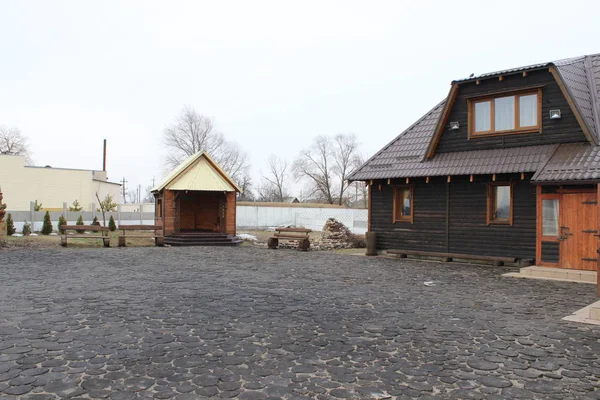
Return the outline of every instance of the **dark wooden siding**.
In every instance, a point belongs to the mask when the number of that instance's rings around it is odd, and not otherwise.
[[[453,183],[450,188],[450,215],[449,249],[451,253],[476,254],[495,256],[504,256],[534,259],[536,242],[536,194],[535,187],[527,180],[522,180],[517,176],[502,176],[498,175],[497,182],[514,182],[513,191],[513,225],[487,225],[487,184],[491,182],[489,178],[479,178],[471,183],[467,177],[453,177]]]
[[[431,183],[427,185],[422,179],[413,185],[414,189],[413,195],[415,200],[413,208],[414,215],[413,224],[405,222],[393,222],[393,186],[381,183],[381,191],[378,184],[372,187],[371,208],[371,230],[377,233],[377,248],[382,249],[408,249],[438,251],[447,251],[446,242],[446,185],[443,178],[432,178]]]
[[[450,113],[448,121],[458,121],[461,129],[454,131],[445,130],[440,139],[436,153],[484,149],[488,149],[558,143],[581,142],[587,141],[584,134],[552,74],[547,70],[529,72],[525,78],[520,74],[505,76],[503,80],[493,79],[481,80],[479,85],[472,83],[467,83],[460,85],[456,100]],[[517,89],[522,87],[544,85],[542,89],[542,133],[508,134],[510,135],[468,138],[468,112],[467,97],[483,95],[499,91]],[[549,120],[549,113],[550,109],[561,109],[562,118],[557,120]]]
[[[487,185],[489,178],[476,178],[474,182],[469,182],[468,177],[453,177],[451,183],[447,184],[445,178],[432,178],[429,184],[422,180],[414,181],[414,224],[392,223],[393,194],[391,186],[382,183],[380,192],[377,183],[372,190],[371,230],[377,234],[377,248],[432,251],[479,255],[504,256],[535,259],[536,231],[536,198],[535,187],[526,180],[521,181],[518,175],[506,176],[498,175],[497,182],[514,181],[513,196],[513,226],[497,225],[487,225]],[[448,231],[446,224],[446,193],[449,189]]]
[[[541,249],[542,250],[541,261],[551,263],[559,263],[559,255],[560,243],[556,242],[542,242]]]

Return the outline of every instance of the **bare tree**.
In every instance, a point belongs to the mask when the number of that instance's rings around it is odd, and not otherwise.
[[[368,186],[365,185],[365,182],[359,181],[354,181],[349,186],[349,195],[352,199],[352,204],[354,208],[364,208],[364,209],[368,208]]]
[[[139,192],[137,188],[133,189],[131,189],[127,190],[127,193],[126,193],[129,203],[135,204],[136,203],[140,203],[139,194]]]
[[[155,202],[155,198],[152,192],[152,186],[147,186],[144,190],[144,195],[142,201],[144,203],[153,203]]]
[[[186,158],[202,150],[206,151],[235,181],[239,182],[243,175],[245,170],[249,169],[249,162],[247,154],[235,143],[227,141],[223,135],[215,129],[211,119],[200,114],[191,107],[185,106],[174,122],[165,129],[163,140],[169,151],[165,161],[167,168],[171,169],[177,166]]]
[[[361,165],[361,159],[358,153],[358,143],[355,134],[351,133],[352,134],[338,134],[334,136],[332,153],[333,157],[333,171],[339,183],[338,190],[338,204],[343,204],[345,195],[349,185],[347,178],[350,173]]]
[[[24,156],[26,165],[32,164],[32,153],[29,148],[28,139],[22,134],[18,128],[9,128],[4,126],[0,126],[0,154],[5,155],[15,155]]]
[[[170,151],[165,160],[168,167],[173,168],[180,164],[184,159],[202,150],[207,151],[212,157],[216,153],[217,149],[223,145],[225,141],[224,136],[215,130],[211,119],[200,114],[190,107],[186,105],[172,125],[167,127],[164,132],[164,144],[168,147]]]
[[[315,197],[330,204],[342,204],[346,201],[345,197],[348,186],[347,177],[351,171],[359,166],[358,145],[355,134],[337,134],[332,138],[325,136],[318,136],[313,143],[310,148],[303,150],[293,164],[293,171],[296,179],[307,182],[306,197]]]
[[[267,164],[267,174],[262,176],[262,182],[258,189],[259,195],[259,199],[262,201],[277,202],[283,202],[288,195],[286,184],[288,179],[288,161],[280,158],[273,154],[271,154],[268,159]]]
[[[209,152],[209,153],[221,167],[236,183],[240,184],[250,169],[250,164],[247,153],[243,151],[237,143],[225,142],[214,155]]]
[[[239,195],[238,200],[241,201],[254,201],[254,194],[252,190],[253,185],[251,176],[250,172],[247,168],[240,176],[240,178],[238,181],[238,185],[242,191]]]
[[[332,192],[332,175],[331,162],[330,139],[325,136],[318,136],[309,149],[302,150],[298,158],[294,161],[293,168],[294,177],[298,180],[304,180],[308,182],[306,197],[312,197],[316,196],[320,200],[324,201],[330,204],[334,203]]]

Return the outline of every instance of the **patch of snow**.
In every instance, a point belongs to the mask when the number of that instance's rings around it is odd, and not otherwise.
[[[55,236],[59,235],[55,232],[50,233],[51,236]]]
[[[37,236],[39,235],[35,233],[31,233],[30,236]]]
[[[245,233],[241,233],[237,235],[237,237],[243,240],[247,240],[256,241],[258,240],[256,236]]]
[[[16,237],[21,237],[25,235],[19,233],[15,233],[11,236]]]

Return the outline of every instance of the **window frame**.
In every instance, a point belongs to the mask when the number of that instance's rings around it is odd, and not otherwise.
[[[513,226],[514,192],[514,182],[493,182],[487,184],[487,225],[498,225]],[[494,196],[494,188],[498,187],[501,186],[508,186],[510,191],[509,197],[510,201],[509,214],[509,219],[496,219],[493,217],[494,211],[496,204],[496,200]]]
[[[398,185],[393,187],[393,223],[401,222],[413,224],[414,220],[414,189],[413,185]],[[405,216],[397,215],[397,202],[399,198],[399,192],[407,189],[410,193],[410,216]]]
[[[533,133],[542,132],[542,88],[536,88],[534,89],[520,90],[516,91],[500,92],[494,94],[470,98],[467,99],[468,105],[468,135],[469,139],[473,138],[514,134]],[[514,129],[495,131],[495,99],[505,97],[510,97],[514,95]],[[537,125],[534,126],[520,127],[520,97],[533,95],[537,95]],[[475,104],[490,101],[490,130],[478,132],[475,131]]]

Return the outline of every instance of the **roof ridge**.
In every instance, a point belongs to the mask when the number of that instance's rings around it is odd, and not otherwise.
[[[554,149],[550,152],[545,160],[540,163],[540,167],[538,169],[532,177],[531,180],[535,180],[542,172],[544,169],[548,164],[561,145],[560,143],[554,145]]]
[[[437,104],[416,121],[398,135],[382,148],[367,160],[358,168],[350,174],[348,180],[352,180],[352,175],[357,173],[371,161],[376,157],[386,150],[400,138],[424,120],[447,101],[447,96]]]
[[[516,73],[523,71],[544,68],[548,67],[552,65],[557,66],[561,66],[570,65],[583,60],[587,57],[591,57],[600,55],[600,53],[595,53],[593,54],[576,56],[574,57],[569,57],[556,60],[536,63],[517,67],[507,68],[500,70],[481,73],[471,77],[454,79],[452,82],[462,82],[486,78],[493,77],[497,75],[512,73]]]
[[[593,117],[597,135],[600,135],[600,117],[598,108],[599,106],[597,97],[598,93],[598,85],[596,84],[592,69],[593,69],[592,61],[592,57],[600,54],[591,55],[585,56],[584,65],[584,70],[585,70],[589,88],[590,92],[592,111],[592,115]]]
[[[585,59],[587,57],[586,55],[582,55],[582,56],[571,57],[552,61],[551,61],[546,64],[561,65],[570,65]]]

